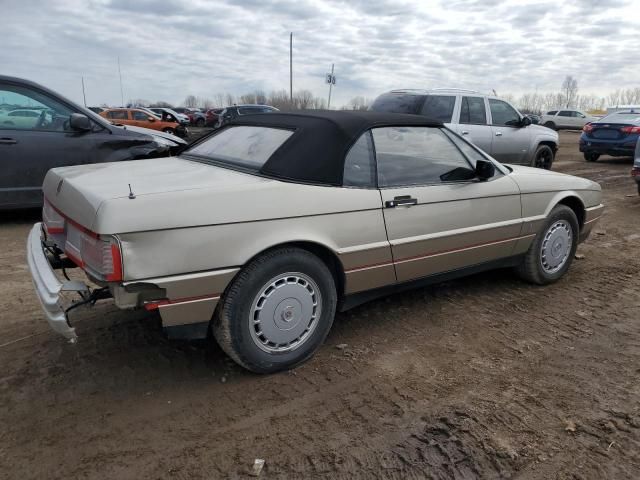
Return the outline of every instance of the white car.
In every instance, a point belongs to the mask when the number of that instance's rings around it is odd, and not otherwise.
[[[566,129],[573,129],[580,130],[588,123],[596,121],[600,118],[579,110],[555,110],[549,111],[542,115],[541,118],[540,124],[544,126],[555,130]]]

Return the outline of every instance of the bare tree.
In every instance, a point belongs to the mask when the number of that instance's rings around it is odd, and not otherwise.
[[[149,105],[151,107],[171,108],[173,108],[173,106],[171,103],[164,101],[159,101],[161,100],[154,102]]]
[[[350,100],[346,108],[344,109],[357,110],[367,110],[370,104],[369,100],[362,96],[356,96]]]
[[[193,108],[197,107],[198,103],[198,99],[193,95],[188,95],[183,102],[185,107],[189,108]]]
[[[565,106],[568,108],[573,104],[576,98],[578,90],[578,81],[569,74],[565,79],[562,84],[562,92],[564,95],[565,102]]]

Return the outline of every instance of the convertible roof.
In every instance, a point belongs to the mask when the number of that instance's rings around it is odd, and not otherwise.
[[[291,129],[296,132],[267,160],[259,172],[264,175],[308,183],[342,186],[345,157],[351,146],[355,143],[362,133],[371,128],[387,126],[414,126],[443,127],[442,123],[422,116],[368,111],[322,111],[314,110],[297,113],[267,113],[242,116],[229,123],[229,127],[236,125],[244,125]]]

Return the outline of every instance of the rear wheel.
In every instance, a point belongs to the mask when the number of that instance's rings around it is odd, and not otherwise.
[[[168,128],[164,128],[163,131],[165,133],[171,134],[175,134],[174,129],[170,128],[166,127]]]
[[[227,290],[215,315],[212,324],[212,332],[220,346],[232,359],[245,368],[258,373],[270,373],[294,367],[310,358],[323,342],[331,327],[336,309],[337,297],[334,279],[326,265],[316,256],[305,250],[294,248],[281,248],[262,255],[243,268]]]
[[[596,153],[590,152],[585,152],[584,155],[584,159],[589,162],[596,162],[599,158],[600,155]]]
[[[550,121],[546,121],[548,122],[545,122],[543,126],[544,126],[551,129],[556,130],[556,126],[554,122]]]
[[[533,166],[539,168],[547,169],[551,169],[554,159],[554,153],[551,147],[547,145],[539,145],[534,155],[534,162]]]
[[[522,262],[517,268],[517,272],[521,278],[532,283],[542,285],[555,282],[563,276],[571,265],[577,246],[579,231],[579,225],[575,214],[572,209],[564,205],[558,205],[551,212],[544,227],[536,237],[526,254]]]
[[[199,127],[204,127],[205,125],[205,120],[201,118],[200,118],[196,120],[196,126]]]

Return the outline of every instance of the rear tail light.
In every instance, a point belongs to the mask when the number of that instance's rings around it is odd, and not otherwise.
[[[65,220],[63,216],[59,214],[51,204],[45,199],[43,207],[42,215],[43,219],[43,224],[46,232],[51,235],[60,234],[64,233],[64,226]]]
[[[589,123],[588,123],[584,125],[583,130],[585,132],[591,132],[593,130],[593,126]]]
[[[99,279],[107,281],[122,281],[122,273],[121,254],[118,242],[114,237],[105,237],[94,236],[86,232],[82,232],[82,241],[80,251],[82,266],[87,272]]]
[[[621,132],[629,134],[640,134],[640,126],[626,126],[621,128]]]

